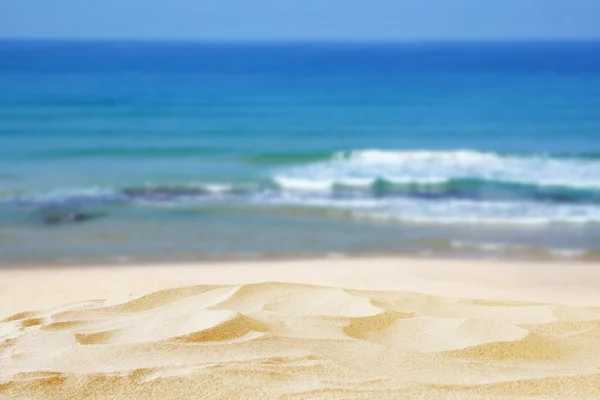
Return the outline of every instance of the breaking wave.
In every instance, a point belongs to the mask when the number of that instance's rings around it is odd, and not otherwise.
[[[355,218],[416,223],[454,223],[522,224],[559,223],[580,224],[600,222],[600,157],[567,155],[508,155],[464,150],[443,152],[362,150],[350,152],[338,152],[326,158],[308,162],[316,154],[304,158],[294,155],[295,163],[278,165],[286,155],[267,156],[261,162],[273,163],[269,175],[242,183],[222,182],[190,182],[167,184],[148,184],[109,188],[80,188],[34,193],[0,192],[0,202],[7,203],[43,206],[61,204],[119,204],[142,205],[168,203],[174,205],[229,203],[251,207],[268,206],[316,207],[337,212],[341,210]]]

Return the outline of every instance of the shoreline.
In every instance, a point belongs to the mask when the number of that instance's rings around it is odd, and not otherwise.
[[[408,291],[459,298],[477,298],[493,300],[512,300],[600,307],[600,269],[597,264],[584,262],[551,262],[529,261],[439,259],[401,257],[310,258],[302,259],[190,262],[165,262],[122,264],[94,264],[62,266],[48,265],[37,265],[26,268],[18,266],[0,268],[0,318],[19,312],[58,306],[79,301],[119,298],[159,290],[198,285],[235,285],[266,282],[283,282],[365,290]]]
[[[346,260],[380,259],[421,260],[435,262],[456,261],[460,262],[473,263],[477,262],[490,263],[559,264],[571,264],[600,265],[600,254],[595,249],[578,255],[551,255],[536,253],[525,257],[505,255],[474,253],[446,254],[401,252],[395,253],[345,253],[339,252],[304,254],[264,254],[256,253],[178,257],[171,256],[162,258],[152,257],[135,257],[125,256],[103,257],[79,259],[57,259],[18,261],[12,260],[0,261],[0,270],[23,269],[36,269],[55,268],[59,269],[96,267],[101,268],[149,266],[156,265],[195,265],[228,264],[263,262],[269,263],[278,262],[303,261]]]

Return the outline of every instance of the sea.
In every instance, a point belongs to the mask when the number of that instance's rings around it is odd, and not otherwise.
[[[278,42],[4,41],[0,41],[0,264],[72,263],[283,258],[395,256],[449,258],[600,261],[600,42],[406,42],[394,43]]]

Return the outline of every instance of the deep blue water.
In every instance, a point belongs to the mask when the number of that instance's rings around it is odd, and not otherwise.
[[[600,42],[343,44],[339,43],[228,43],[66,42],[0,41],[0,262],[132,258],[182,258],[401,253],[421,255],[536,258],[543,257],[595,258],[600,248]]]

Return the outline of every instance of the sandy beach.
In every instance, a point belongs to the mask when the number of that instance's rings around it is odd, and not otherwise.
[[[0,398],[55,399],[191,399],[271,399],[351,399],[448,398],[467,399],[554,398],[585,399],[600,398],[600,272],[594,264],[365,258],[194,264],[115,266],[88,266],[84,268],[4,268],[0,276]]]

